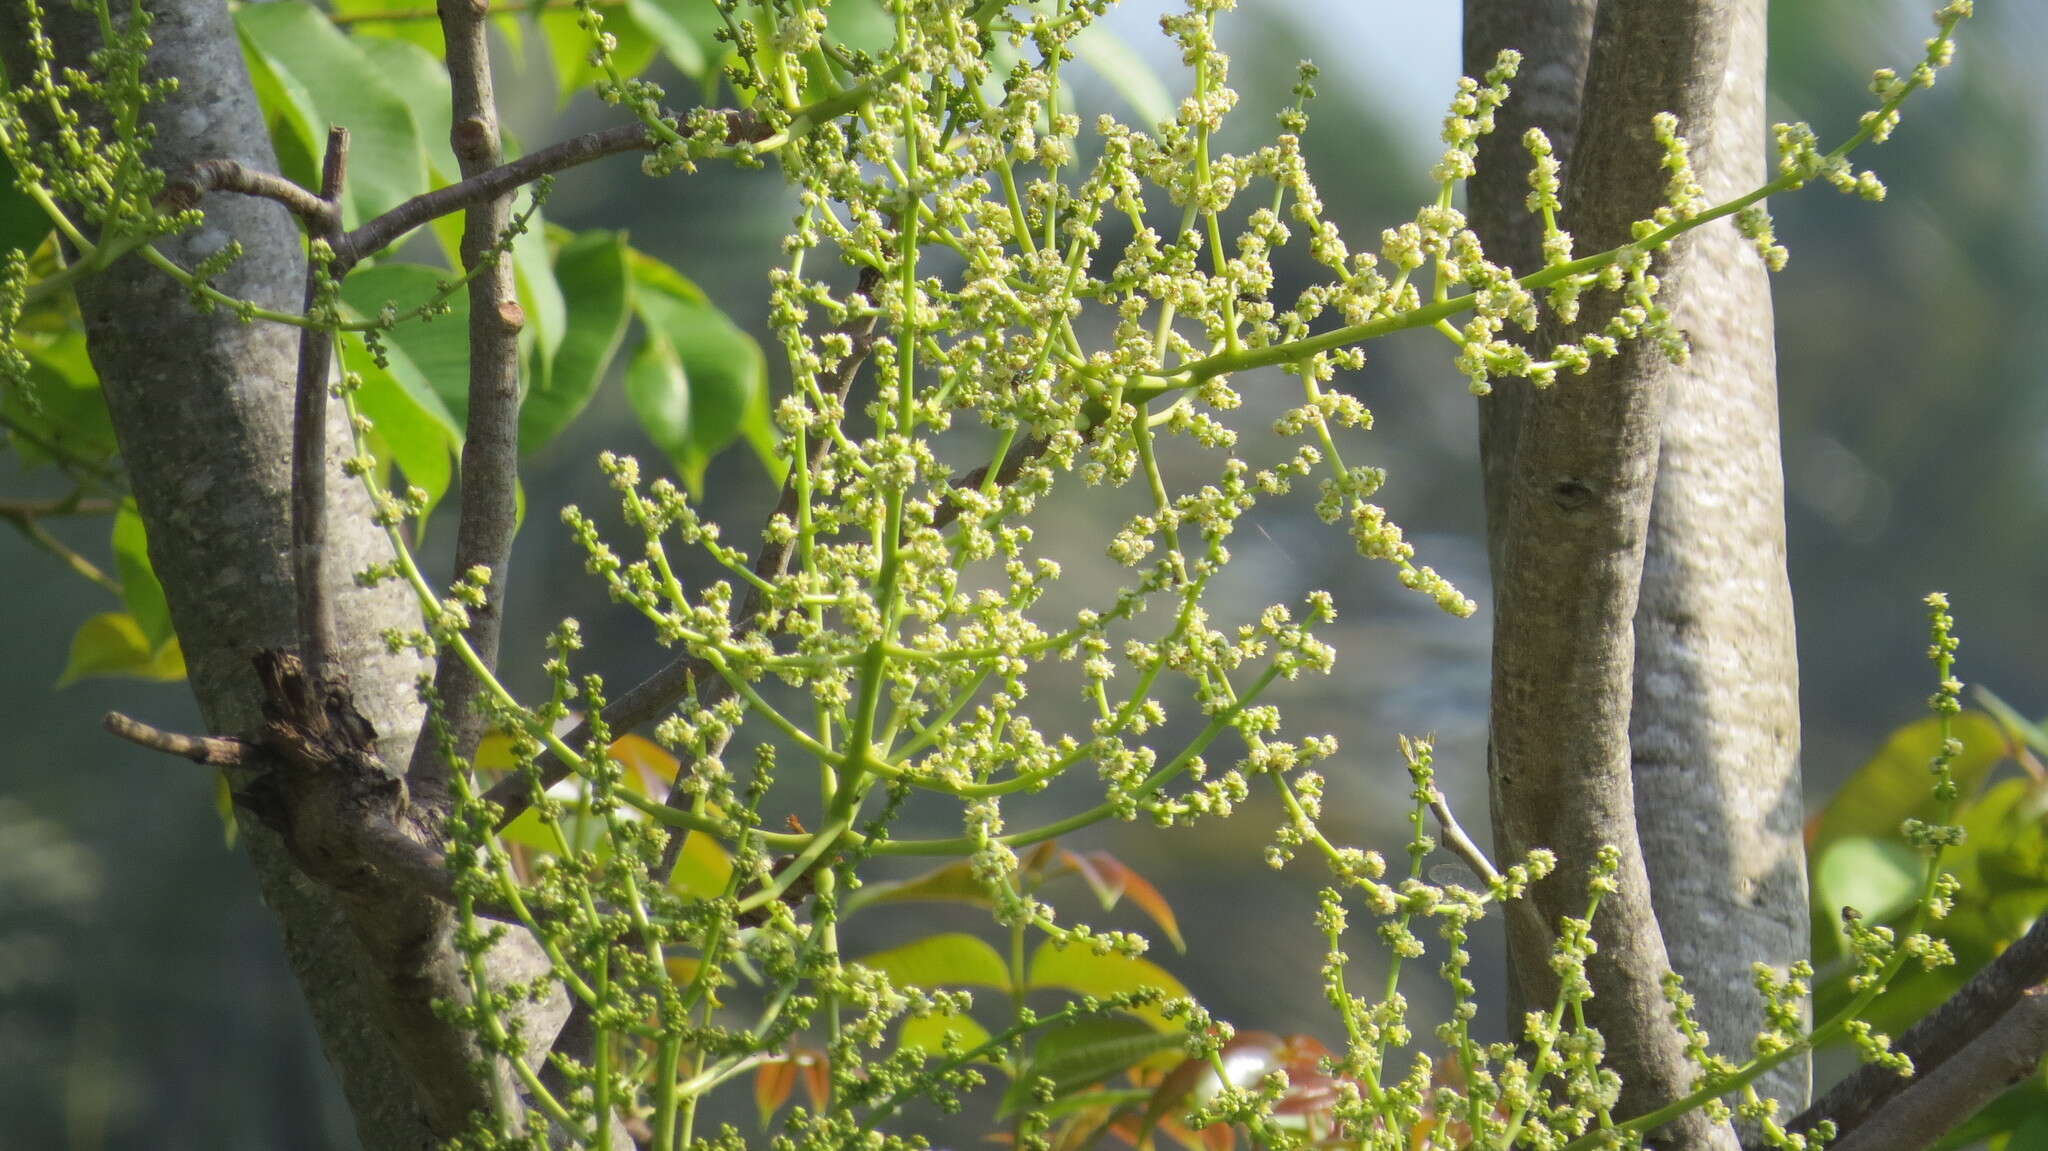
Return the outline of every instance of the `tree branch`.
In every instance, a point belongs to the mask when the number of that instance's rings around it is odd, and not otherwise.
[[[2031,1076],[2048,1048],[2048,985],[2028,988],[1984,1030],[1973,1033],[1966,1045],[1931,1071],[1920,1075],[1875,1113],[1829,1146],[1837,1151],[1923,1151],[2014,1084]]]
[[[520,394],[518,337],[524,322],[510,261],[500,247],[510,223],[512,191],[509,187],[467,206],[460,248],[462,266],[468,274],[469,360],[467,423],[460,461],[460,505],[455,548],[455,579],[466,581],[484,572],[483,599],[470,610],[466,639],[487,671],[497,665],[516,516]],[[451,89],[453,123],[450,142],[466,181],[501,168],[502,155],[487,39],[487,7],[458,0],[439,3]],[[443,648],[433,684],[449,733],[446,750],[437,739],[423,738],[416,744],[408,773],[414,786],[431,805],[445,801],[450,755],[468,758],[481,738],[484,722],[476,700],[480,678],[452,649]]]
[[[414,197],[347,232],[336,245],[341,260],[350,265],[375,254],[414,229],[440,217],[499,200],[526,184],[612,155],[654,148],[656,141],[645,125],[634,123],[587,133],[549,146],[515,160],[470,172],[466,166],[464,180]],[[768,133],[763,125],[748,112],[725,110],[728,126],[727,143],[764,139]]]
[[[1670,261],[1662,296],[1692,348],[1685,365],[1649,365],[1669,378],[1638,606],[1630,742],[1638,829],[1672,968],[1686,979],[1698,1021],[1716,1040],[1717,1052],[1740,1059],[1771,1021],[1751,975],[1759,961],[1781,971],[1808,956],[1811,942],[1799,759],[1798,657],[1792,592],[1786,565],[1784,490],[1770,273],[1730,220],[1697,230]],[[1682,125],[1703,190],[1712,202],[1732,200],[1771,178],[1765,100],[1766,0],[1728,0],[1728,63],[1715,80],[1709,120]],[[1790,1115],[1812,1100],[1811,1058],[1803,1054],[1774,1068],[1753,1085]]]
[[[156,201],[160,207],[175,211],[197,208],[204,194],[211,191],[227,192],[272,200],[299,217],[310,233],[323,234],[335,229],[341,220],[338,203],[306,189],[281,176],[248,167],[234,160],[214,158],[197,162],[169,182]]]
[[[1501,49],[1521,50],[1524,58],[1510,98],[1496,112],[1496,131],[1481,139],[1476,171],[1466,188],[1470,219],[1492,261],[1518,270],[1543,267],[1540,220],[1526,210],[1530,158],[1521,141],[1531,127],[1544,131],[1559,163],[1568,167],[1578,136],[1581,100],[1590,53],[1596,0],[1464,0],[1463,67],[1467,75],[1480,76],[1493,65]],[[1479,432],[1491,570],[1498,582],[1521,412],[1530,399],[1531,388],[1507,385],[1478,401]]]
[[[54,500],[0,500],[0,518],[12,523],[29,540],[58,558],[79,575],[118,596],[126,594],[123,584],[108,575],[88,558],[53,535],[40,522],[43,518],[56,516],[112,514],[118,507],[116,501],[105,499],[87,499],[75,492],[69,496]]]
[[[2029,931],[1981,969],[1963,987],[1895,1040],[1894,1049],[1912,1059],[1917,1074],[1924,1078],[1994,1026],[2033,988],[2048,982],[2048,917],[2036,921]],[[1833,1087],[1823,1097],[1787,1123],[1788,1132],[1807,1133],[1824,1120],[1832,1120],[1842,1132],[1855,1132],[1892,1099],[1911,1088],[1916,1080],[1902,1077],[1875,1064],[1865,1064]]]
[[[999,488],[1014,483],[1030,463],[1044,454],[1051,443],[1048,439],[1032,440],[1020,450],[1012,450],[996,473],[995,486]],[[942,530],[957,520],[963,511],[960,504],[949,501],[941,503],[934,511],[932,526],[933,530]],[[967,490],[979,488],[987,479],[989,468],[984,464],[953,480],[950,485],[954,490]]]
[[[200,311],[185,286],[141,260],[123,260],[75,283],[85,334],[177,631],[206,731],[240,734],[260,730],[264,698],[249,670],[253,650],[297,648],[301,642],[291,534],[294,380],[298,334],[280,325],[244,323],[232,310]],[[372,1151],[437,1147],[464,1128],[472,1099],[489,1097],[466,1030],[435,1010],[435,1000],[462,1002],[465,991],[449,936],[447,908],[394,882],[352,894],[307,879],[304,859],[253,818],[243,838],[267,903],[282,924],[282,943],[354,1116],[356,1138]],[[211,156],[274,172],[275,160],[227,5],[221,0],[152,0],[147,83],[176,82],[143,110],[151,166],[177,173]],[[401,586],[358,589],[344,574],[389,555],[361,486],[330,483],[323,572],[336,600],[337,657],[350,674],[362,713],[385,735],[376,746],[383,761],[403,763],[418,725],[417,660],[384,645],[386,630],[418,627],[418,605]],[[244,253],[218,279],[221,292],[275,313],[301,308],[305,269],[302,229],[276,201],[243,195],[205,195],[208,226],[153,241],[165,261],[196,267],[231,236]],[[40,62],[32,50],[35,6],[0,3],[0,55],[10,76],[28,76],[43,65],[92,73],[104,38],[91,6],[41,5],[56,59]],[[531,1034],[547,1029],[547,1007],[520,1003]],[[326,442],[337,445],[347,430],[330,403]],[[31,132],[52,133],[56,125],[32,118]]]
[[[413,197],[347,232],[336,247],[341,259],[353,263],[381,251],[412,230],[443,216],[502,199],[518,188],[547,176],[616,154],[652,148],[654,141],[645,126],[636,123],[592,132],[560,142],[512,161],[472,172],[466,168],[462,181]]]
[[[110,711],[103,717],[102,724],[110,734],[148,749],[187,759],[199,764],[224,767],[243,765],[254,753],[254,746],[234,737],[194,736],[165,731],[116,711]]]
[[[323,575],[327,530],[327,414],[334,332],[321,326],[300,329],[295,394],[291,509],[292,553],[301,652],[316,683],[325,683],[336,669],[336,622]],[[321,201],[329,207],[324,228],[311,237],[331,243],[340,221],[339,199],[345,179],[349,141],[348,129],[337,126],[330,127],[322,168]],[[310,314],[319,304],[324,270],[318,258],[307,262],[303,305]]]
[[[1440,791],[1433,791],[1428,804],[1440,827],[1443,845],[1470,867],[1483,883],[1491,885],[1501,877],[1492,863],[1456,819],[1446,799]]]

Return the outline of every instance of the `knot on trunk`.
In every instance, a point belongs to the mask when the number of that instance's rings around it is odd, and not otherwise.
[[[266,649],[253,661],[264,692],[264,724],[251,742],[262,752],[252,762],[259,773],[234,792],[237,804],[280,835],[297,863],[311,877],[342,892],[360,893],[377,884],[376,853],[364,850],[365,829],[406,832],[415,840],[426,838],[410,817],[414,809],[403,776],[382,761],[376,750],[377,731],[355,707],[345,674],[313,675],[296,654]]]

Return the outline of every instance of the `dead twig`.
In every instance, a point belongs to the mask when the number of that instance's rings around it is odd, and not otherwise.
[[[199,161],[168,182],[157,198],[158,206],[175,212],[196,208],[205,193],[217,191],[268,199],[280,204],[299,218],[310,233],[323,234],[336,230],[341,220],[338,204],[281,176],[249,168],[234,160],[216,158]]]
[[[1429,807],[1439,824],[1442,844],[1456,855],[1490,887],[1500,879],[1499,872],[1456,819],[1441,791],[1432,789]]]
[[[110,711],[103,717],[102,724],[109,733],[136,745],[210,766],[239,766],[247,763],[256,750],[253,744],[233,737],[195,736],[166,731],[117,711]]]

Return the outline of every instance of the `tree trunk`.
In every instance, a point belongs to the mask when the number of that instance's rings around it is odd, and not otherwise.
[[[1544,962],[1559,918],[1583,913],[1588,870],[1602,845],[1620,851],[1619,887],[1603,901],[1593,929],[1601,948],[1588,965],[1596,996],[1586,1007],[1626,1085],[1617,1119],[1642,1114],[1686,1094],[1694,1074],[1664,1007],[1660,979],[1669,964],[1638,833],[1631,758],[1637,612],[1666,397],[1675,373],[1654,348],[1639,344],[1542,394],[1524,394],[1503,412],[1482,417],[1491,556],[1497,595],[1490,769],[1497,850],[1511,858],[1540,845],[1557,850],[1563,866],[1509,924],[1510,964],[1525,1009],[1550,1003],[1556,986]],[[1530,60],[1536,100],[1499,132],[1472,199],[1476,227],[1492,241],[1521,234],[1495,251],[1529,269],[1534,226],[1520,208],[1527,158],[1516,160],[1521,127],[1532,121],[1556,126],[1566,158],[1563,224],[1586,252],[1626,242],[1632,221],[1648,216],[1662,199],[1661,152],[1649,129],[1653,113],[1672,110],[1695,141],[1705,136],[1725,72],[1731,14],[1727,3],[1608,0],[1588,20],[1583,4],[1468,6],[1467,64],[1475,72],[1490,66],[1492,53],[1533,33],[1537,50],[1556,49],[1557,60]],[[1696,1114],[1667,1126],[1661,1137],[1679,1147],[1733,1147],[1733,1130]],[[1686,277],[1689,245],[1681,242],[1660,268],[1669,292]],[[1576,126],[1563,99],[1580,58],[1585,60]],[[1579,330],[1596,330],[1614,310],[1611,301],[1589,307]],[[1561,335],[1547,324],[1542,341]]]
[[[1718,1053],[1742,1061],[1767,1021],[1750,972],[1756,961],[1781,969],[1809,954],[1809,931],[1799,766],[1798,667],[1788,573],[1769,273],[1728,219],[1695,232],[1683,272],[1667,297],[1692,346],[1690,362],[1671,372],[1640,599],[1635,619],[1636,666],[1631,728],[1637,819],[1656,909],[1672,964],[1685,978]],[[1768,179],[1765,113],[1766,0],[1737,0],[1732,5],[1728,63],[1709,125],[1686,129],[1706,196],[1717,203],[1749,191]],[[1803,1109],[1810,1091],[1810,1059],[1784,1063],[1756,1084],[1760,1093],[1780,1101],[1782,1118]]]
[[[1790,591],[1785,569],[1783,502],[1769,289],[1765,272],[1729,223],[1696,232],[1686,276],[1666,290],[1693,347],[1693,361],[1671,373],[1638,611],[1631,735],[1638,828],[1670,959],[1698,999],[1698,1017],[1728,1056],[1741,1059],[1764,1021],[1748,965],[1757,960],[1782,968],[1806,954],[1809,941],[1798,769],[1797,673]],[[1544,128],[1565,163],[1572,153],[1592,32],[1593,0],[1556,0],[1538,5],[1467,0],[1465,67],[1476,74],[1506,45],[1525,51],[1523,71],[1470,188],[1471,215],[1495,257],[1521,269],[1539,262],[1540,230],[1525,211],[1520,136],[1530,125]],[[1734,7],[1728,62],[1709,125],[1687,129],[1698,144],[1693,157],[1710,200],[1729,199],[1766,179],[1764,103],[1767,23],[1762,0],[1743,0]],[[1489,524],[1503,525],[1513,450],[1525,389],[1505,388],[1479,405]],[[1758,1088],[1796,1112],[1809,1090],[1810,1061],[1802,1058],[1772,1071]],[[1496,572],[1506,532],[1492,531],[1488,539]]]
[[[259,651],[297,647],[297,618],[290,560],[290,460],[297,329],[197,311],[186,288],[132,256],[78,286],[87,337],[205,723],[211,732],[249,734],[261,726],[263,697],[251,660]],[[463,998],[447,911],[422,894],[367,908],[307,879],[271,832],[244,819],[245,840],[330,1062],[338,1073],[364,1145],[375,1150],[437,1148],[488,1095],[488,1078],[475,1073],[475,1042],[431,1012],[434,998]],[[405,765],[422,717],[413,686],[424,665],[386,650],[384,631],[419,627],[411,592],[396,584],[362,591],[351,574],[390,554],[359,482],[343,476],[338,465],[352,450],[344,411],[330,404],[327,437],[329,531],[323,572],[337,610],[337,655],[386,764]],[[151,162],[173,173],[201,159],[226,158],[269,172],[277,167],[226,5],[222,0],[160,0],[152,5],[150,76],[176,78],[178,90],[147,111],[156,132]],[[217,283],[222,290],[271,308],[296,312],[305,276],[299,228],[281,207],[266,200],[215,194],[205,197],[203,227],[157,245],[170,258],[188,267],[233,240],[245,253]],[[83,66],[100,37],[92,15],[54,4],[43,11],[60,66]],[[24,76],[33,68],[24,8],[0,4],[0,48],[11,75]]]

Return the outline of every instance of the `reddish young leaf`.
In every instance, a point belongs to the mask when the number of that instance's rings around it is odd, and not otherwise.
[[[790,1058],[785,1057],[761,1064],[755,1075],[754,1095],[758,1118],[762,1127],[766,1128],[773,1116],[788,1099],[797,1081],[798,1068]]]
[[[821,1111],[826,1107],[831,1091],[829,1057],[825,1052],[806,1048],[797,1055],[800,1071],[800,1077],[813,1110]]]
[[[1063,860],[1087,881],[1105,909],[1113,908],[1120,899],[1126,896],[1164,932],[1177,951],[1185,953],[1186,947],[1173,910],[1158,889],[1136,871],[1106,851],[1099,850],[1085,853],[1063,852]]]

